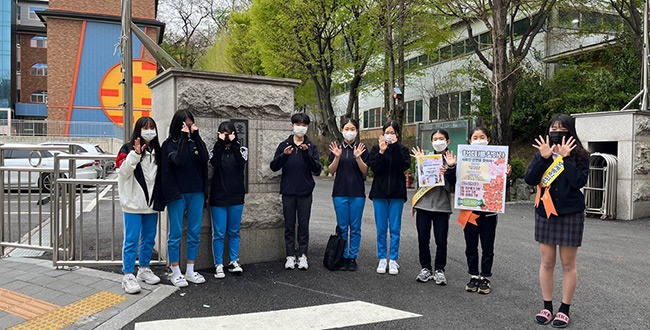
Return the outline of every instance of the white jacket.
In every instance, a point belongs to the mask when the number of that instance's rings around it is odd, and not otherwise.
[[[120,202],[123,212],[140,214],[157,213],[152,209],[153,203],[153,193],[157,170],[157,165],[155,162],[154,152],[143,151],[144,155],[139,155],[132,149],[120,167],[118,173],[118,189]],[[144,180],[149,198],[148,204],[143,187],[136,178],[135,172],[137,164],[140,163]]]

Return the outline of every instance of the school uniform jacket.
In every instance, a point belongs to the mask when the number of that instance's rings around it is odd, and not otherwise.
[[[307,150],[300,149],[293,141],[294,136],[290,135],[287,139],[279,144],[277,148],[273,159],[270,164],[271,171],[282,170],[280,193],[284,195],[288,195],[307,196],[311,195],[315,186],[313,175],[319,175],[321,170],[321,165],[317,146],[311,142],[305,134],[303,144],[309,146]],[[289,146],[293,146],[293,152],[289,155],[284,154],[284,149]]]
[[[244,176],[244,170],[248,155],[248,149],[233,141],[228,149],[223,140],[218,139],[214,146],[210,163],[214,169],[211,187],[210,200],[210,206],[231,206],[244,204],[245,187]]]

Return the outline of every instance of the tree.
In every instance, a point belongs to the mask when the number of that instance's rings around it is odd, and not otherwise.
[[[482,0],[468,0],[451,2],[444,0],[432,0],[436,9],[442,14],[460,21],[465,25],[473,50],[479,59],[491,72],[491,81],[492,139],[495,143],[508,145],[512,141],[511,116],[514,101],[514,92],[519,72],[529,52],[535,37],[541,30],[557,0],[495,0],[486,2]],[[482,22],[490,33],[492,41],[491,53],[488,57],[483,51],[473,33],[473,25],[477,22]],[[529,17],[530,26],[519,36],[514,36],[514,27],[511,23],[521,16]]]

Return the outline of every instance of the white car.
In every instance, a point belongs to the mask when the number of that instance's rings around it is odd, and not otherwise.
[[[61,147],[69,147],[70,145],[74,146],[74,153],[77,154],[103,155],[107,153],[99,147],[99,145],[88,143],[79,142],[71,141],[56,141],[52,142],[46,142],[38,144],[43,145]],[[104,169],[106,169],[107,173],[114,170],[114,161],[102,160],[96,160],[93,167],[98,173],[98,177],[103,177],[104,173]]]
[[[20,172],[20,179],[17,171],[9,171],[10,175],[4,174],[4,180],[5,188],[13,188],[36,189],[40,188],[44,192],[50,192],[52,187],[52,180],[54,169],[54,154],[62,151],[32,150],[19,149],[35,145],[23,144],[3,144],[4,154],[4,166],[10,167],[29,168],[37,168],[43,170],[38,172]],[[94,167],[95,165],[94,161],[84,163],[77,161],[75,172],[75,178],[80,179],[96,179],[98,175]],[[62,177],[68,177],[67,171],[69,164],[68,160],[61,160]]]

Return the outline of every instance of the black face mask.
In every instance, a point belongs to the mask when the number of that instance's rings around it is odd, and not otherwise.
[[[557,145],[561,145],[562,141],[563,136],[566,143],[571,135],[569,132],[549,132],[550,142],[552,144]]]

